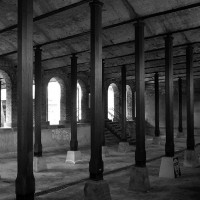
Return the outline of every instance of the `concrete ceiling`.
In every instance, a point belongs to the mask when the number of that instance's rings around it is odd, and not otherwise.
[[[194,44],[195,59],[194,66],[195,77],[200,76],[199,64],[200,60],[200,5],[199,0],[167,0],[163,1],[159,0],[101,0],[104,3],[102,16],[103,38],[103,59],[105,59],[105,70],[106,78],[116,77],[120,77],[120,67],[126,64],[128,72],[128,79],[134,78],[134,41],[135,37],[134,30],[134,22],[138,19],[143,19],[145,23],[145,37],[146,79],[150,81],[155,71],[159,71],[163,80],[164,72],[164,38],[167,33],[173,33],[174,41],[174,71],[175,77],[181,76],[185,77],[185,45],[190,43]],[[89,64],[90,58],[90,13],[89,0],[34,0],[34,46],[40,45],[43,49],[42,56],[43,61],[42,65],[45,70],[62,67],[68,67],[70,73],[70,57],[72,53],[77,53],[78,59],[78,71],[84,71],[89,72],[90,68]],[[9,62],[11,67],[17,65],[17,0],[0,0],[0,64]]]

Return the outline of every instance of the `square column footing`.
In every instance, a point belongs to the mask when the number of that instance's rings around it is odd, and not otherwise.
[[[111,200],[110,190],[109,187],[108,183],[105,180],[95,181],[90,180],[86,182],[84,188],[84,200]]]
[[[102,146],[102,156],[104,157],[108,157],[109,155],[108,147],[106,146]]]
[[[185,133],[183,132],[178,132],[176,136],[176,138],[184,138],[185,137]]]
[[[35,156],[33,160],[33,168],[34,172],[39,172],[47,170],[47,166],[46,159],[43,157],[37,157]]]
[[[149,191],[150,189],[150,183],[149,178],[148,171],[147,167],[140,167],[134,166],[133,168],[132,166],[130,177],[129,186],[129,190],[133,191],[144,192]]]
[[[118,152],[122,153],[126,153],[126,152],[130,151],[130,146],[128,142],[120,142],[118,146]]]
[[[159,174],[159,177],[166,178],[173,178],[171,179],[175,178],[174,167],[174,157],[162,157],[161,162]]]
[[[198,156],[195,150],[185,150],[184,155],[184,159],[183,166],[186,167],[196,167],[200,165],[200,163],[198,157]]]
[[[152,144],[157,145],[161,145],[161,137],[159,136],[155,136],[153,139]]]
[[[77,164],[75,163],[82,161],[82,159],[81,152],[79,151],[68,151],[67,154],[66,161],[64,162],[69,163]]]

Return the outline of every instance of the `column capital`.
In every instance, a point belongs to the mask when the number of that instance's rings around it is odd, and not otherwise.
[[[90,6],[97,5],[102,7],[103,6],[103,2],[101,2],[98,0],[94,0],[89,3]]]
[[[169,40],[173,41],[174,38],[171,33],[167,34],[166,34],[165,38],[164,36],[165,41]]]
[[[136,26],[145,26],[145,22],[142,20],[138,19],[134,24]]]
[[[42,52],[41,46],[35,46],[34,49],[35,52],[38,51]]]
[[[189,44],[186,46],[186,50],[193,50],[194,49],[193,44]]]
[[[76,53],[73,53],[71,57],[71,59],[76,58],[77,59],[78,58]]]

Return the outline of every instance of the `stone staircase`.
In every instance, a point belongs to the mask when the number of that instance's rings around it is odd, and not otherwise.
[[[105,122],[105,137],[106,145],[110,146],[116,144],[118,144],[121,140],[122,142],[122,130],[121,126],[119,122],[115,121],[114,122],[108,119],[106,119]],[[134,145],[136,140],[134,139],[136,138],[134,138],[128,134],[127,135],[127,141],[128,141],[130,145]]]

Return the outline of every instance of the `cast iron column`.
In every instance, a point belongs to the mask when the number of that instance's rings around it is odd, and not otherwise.
[[[70,150],[73,151],[77,151],[78,149],[77,132],[77,58],[75,54],[73,54],[71,58],[71,133]]]
[[[105,98],[104,83],[104,72],[105,62],[103,59],[102,64],[102,100],[103,114],[103,129],[102,142],[102,146],[105,146]]]
[[[135,25],[135,71],[136,77],[135,75],[136,83],[136,145],[135,160],[136,166],[141,167],[145,167],[146,165],[146,161],[145,140],[145,105],[144,101],[145,85],[145,75],[144,54],[144,22],[138,21]]]
[[[16,199],[19,200],[34,200],[35,186],[35,182],[33,172],[33,101],[32,96],[33,74],[33,40],[32,42],[33,34],[33,0],[18,0],[18,61],[17,74],[18,82],[17,80],[18,103],[17,110],[18,108],[17,145],[17,161],[18,165],[17,168],[16,191]]]
[[[159,137],[160,136],[159,123],[159,76],[157,72],[156,72],[154,76],[155,86],[155,137]]]
[[[189,45],[186,50],[186,72],[187,88],[186,86],[187,94],[187,150],[194,150],[195,145],[194,134],[194,93],[193,76],[193,47],[190,45]]]
[[[179,94],[179,127],[178,128],[179,132],[182,132],[183,131],[182,124],[182,78],[179,78],[178,80]]]
[[[103,114],[102,109],[103,111],[102,102],[102,7],[102,3],[98,1],[93,1],[90,3],[91,13],[91,39],[90,43],[91,47],[91,157],[89,165],[90,179],[95,180],[103,180],[103,171],[102,150],[102,146],[103,122]]]
[[[166,136],[165,153],[167,157],[173,157],[174,155],[174,138],[173,119],[173,38],[171,35],[167,35],[165,39],[165,94],[166,114]]]
[[[1,128],[1,111],[2,113],[1,106],[2,106],[1,101],[2,101],[1,98],[1,86],[2,82],[1,81],[3,79],[0,79],[0,126]]]
[[[122,120],[121,118],[122,126],[122,140],[125,141],[126,141],[126,67],[124,66],[122,66],[121,71],[121,77],[122,93]]]
[[[42,151],[41,134],[41,113],[42,105],[41,107],[42,101],[42,76],[41,55],[42,49],[41,51],[40,47],[36,47],[35,52],[35,137],[34,152],[34,156],[42,157]]]

